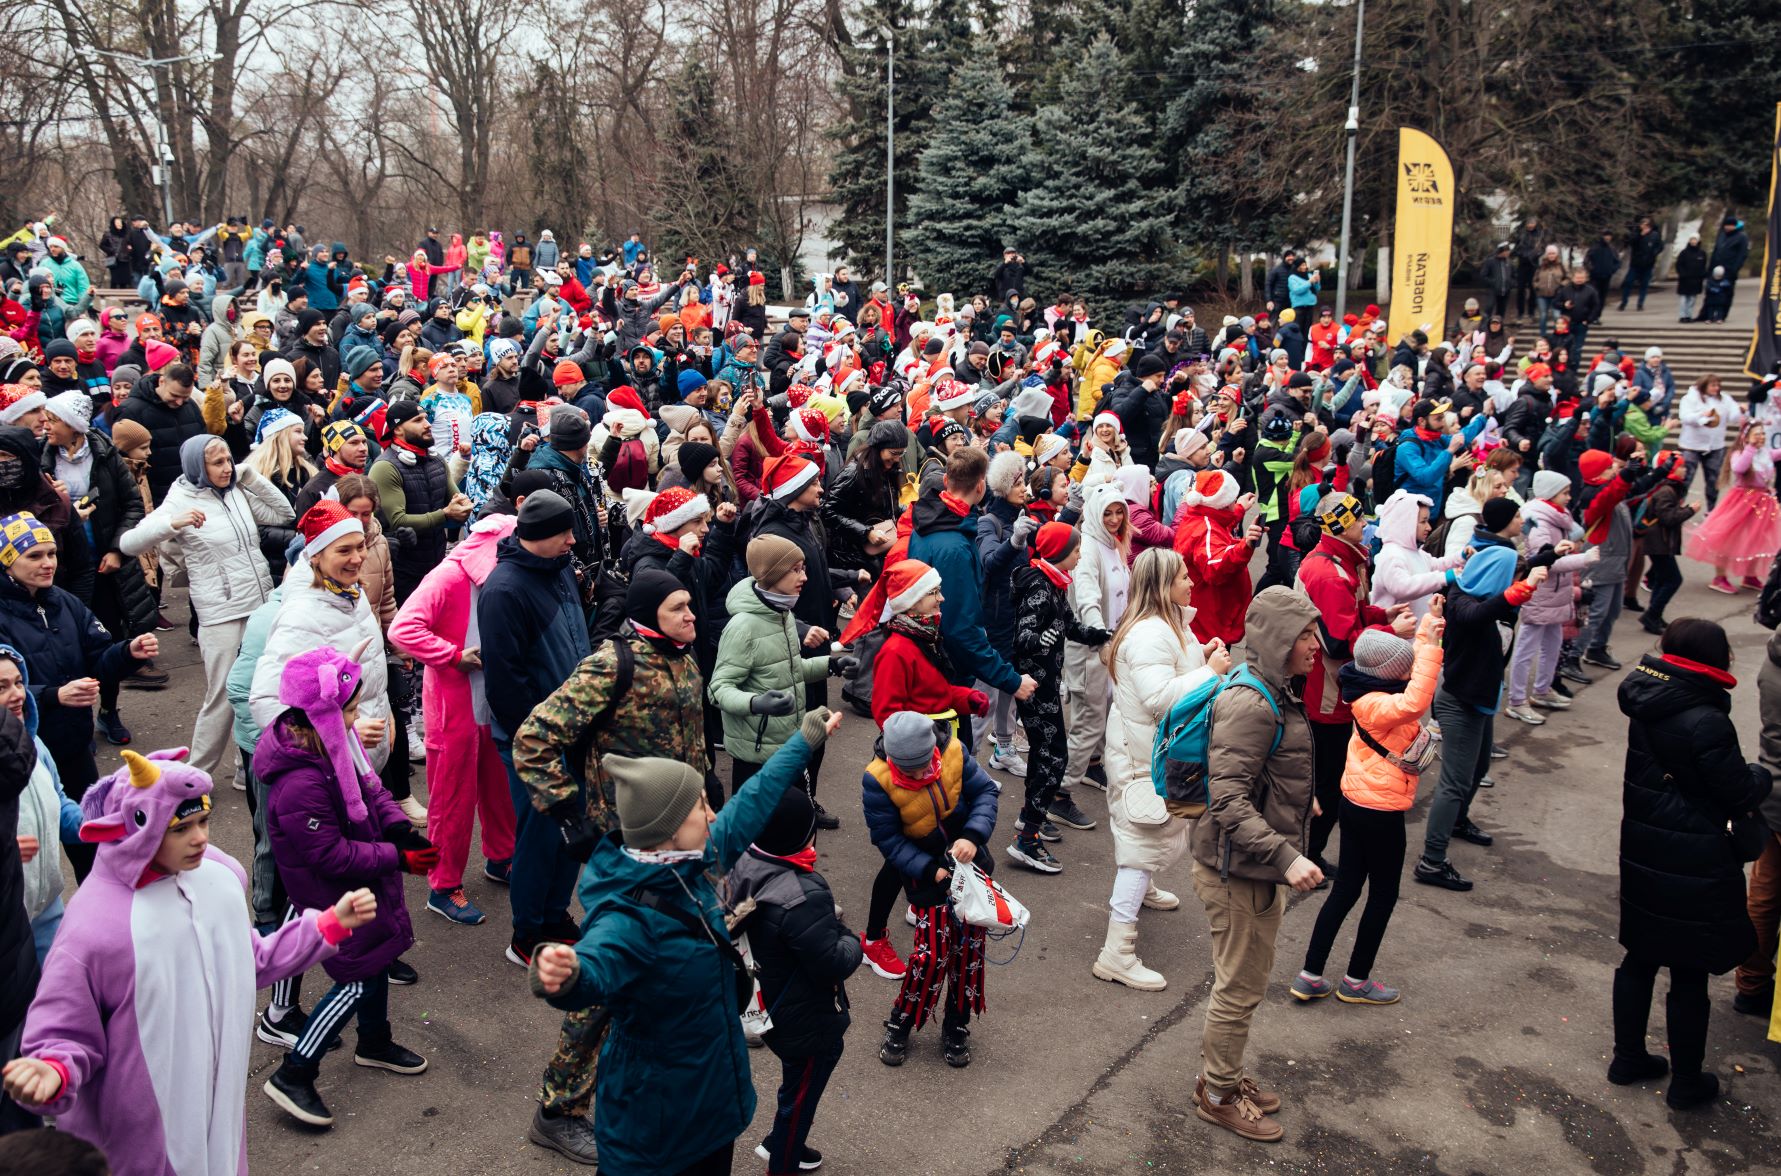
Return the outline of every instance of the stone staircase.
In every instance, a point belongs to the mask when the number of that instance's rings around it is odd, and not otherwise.
[[[1672,288],[1654,289],[1643,312],[1632,307],[1619,312],[1617,287],[1600,322],[1591,328],[1587,349],[1594,354],[1605,339],[1618,339],[1622,352],[1641,362],[1646,348],[1655,345],[1662,348],[1680,391],[1710,372],[1720,377],[1727,391],[1741,399],[1748,382],[1742,371],[1753,330],[1759,291],[1757,282],[1742,282],[1729,319],[1726,323],[1677,322],[1678,299]]]

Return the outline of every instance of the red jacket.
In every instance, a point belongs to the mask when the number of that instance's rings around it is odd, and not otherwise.
[[[1337,724],[1351,721],[1351,710],[1341,696],[1336,677],[1341,666],[1351,659],[1351,645],[1367,627],[1386,624],[1386,611],[1370,603],[1365,552],[1345,541],[1327,534],[1299,566],[1298,586],[1319,609],[1319,641],[1316,660],[1303,693],[1307,716],[1313,722]]]
[[[1192,604],[1196,612],[1189,625],[1197,639],[1204,643],[1218,637],[1230,646],[1244,640],[1245,616],[1253,591],[1248,567],[1254,550],[1237,532],[1244,511],[1236,505],[1223,509],[1185,505],[1178,511],[1173,549],[1184,558],[1193,587]]]
[[[982,713],[988,699],[983,693],[968,687],[952,685],[934,664],[927,659],[915,641],[900,633],[890,633],[873,660],[872,707],[874,721],[881,727],[891,714],[906,710],[936,716],[952,711],[961,716]]]

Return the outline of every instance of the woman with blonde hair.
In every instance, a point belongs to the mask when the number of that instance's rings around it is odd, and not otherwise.
[[[1127,608],[1105,650],[1113,692],[1106,737],[1109,824],[1113,830],[1117,871],[1110,899],[1110,916],[1105,944],[1091,968],[1096,977],[1147,992],[1165,988],[1165,977],[1144,965],[1135,952],[1139,908],[1170,910],[1179,906],[1178,896],[1155,887],[1152,875],[1174,864],[1187,848],[1188,821],[1171,813],[1153,786],[1150,767],[1154,734],[1172,706],[1188,691],[1228,672],[1233,662],[1221,639],[1201,644],[1191,632],[1191,581],[1183,558],[1169,547],[1145,549],[1133,566]]]

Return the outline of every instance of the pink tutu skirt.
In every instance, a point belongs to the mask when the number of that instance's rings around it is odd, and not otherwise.
[[[1689,535],[1685,544],[1685,553],[1689,558],[1723,568],[1726,575],[1734,579],[1749,576],[1761,578],[1766,575],[1777,551],[1781,549],[1781,504],[1770,490],[1735,486],[1726,492],[1704,522]]]

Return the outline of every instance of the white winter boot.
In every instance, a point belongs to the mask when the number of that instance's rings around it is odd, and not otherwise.
[[[1143,907],[1164,911],[1177,909],[1181,902],[1176,894],[1159,888],[1152,884],[1141,901]]]
[[[1166,979],[1159,973],[1144,966],[1135,953],[1137,923],[1122,923],[1110,917],[1105,944],[1092,967],[1092,974],[1102,980],[1119,983],[1140,991],[1157,991],[1166,988]]]

